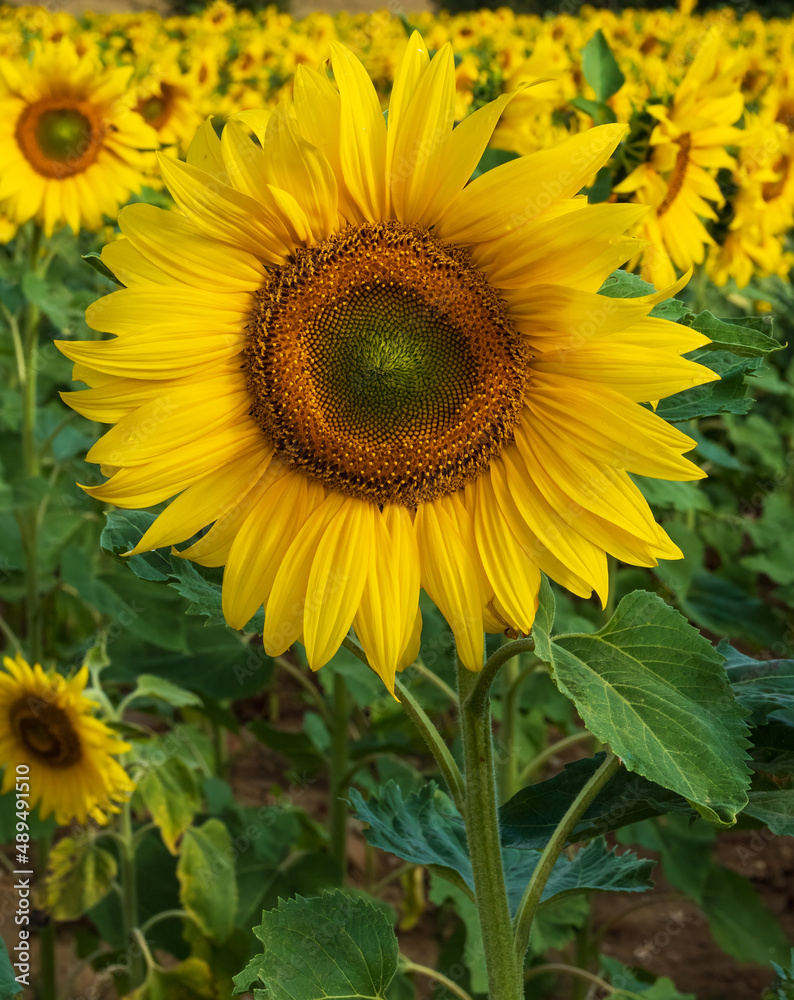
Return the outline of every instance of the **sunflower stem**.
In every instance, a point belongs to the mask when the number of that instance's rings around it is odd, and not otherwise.
[[[40,963],[40,992],[41,1000],[56,1000],[57,996],[56,979],[56,949],[55,922],[49,916],[46,923],[42,928],[39,935]],[[42,874],[46,876],[50,853],[51,841],[49,835],[39,839],[39,867]]]
[[[529,943],[531,927],[549,877],[569,838],[579,820],[598,793],[617,771],[620,766],[620,758],[608,750],[606,758],[596,772],[577,794],[546,845],[539,859],[519,905],[514,922],[515,944],[515,955],[522,965]]]
[[[483,715],[487,710],[490,714],[490,691],[493,683],[502,666],[514,657],[526,652],[533,652],[535,647],[534,638],[523,638],[508,643],[500,647],[489,657],[480,673],[476,675],[475,683],[471,686],[467,693],[470,708],[476,715]]]
[[[122,915],[125,940],[127,944],[129,961],[127,966],[129,979],[128,984],[130,990],[138,986],[145,980],[146,967],[136,933],[139,932],[138,921],[137,885],[136,881],[135,858],[136,845],[132,825],[131,805],[127,801],[122,808],[120,830],[121,837],[120,850],[120,861],[122,893]]]
[[[28,299],[24,308],[22,330],[22,348],[24,371],[24,379],[21,386],[22,394],[22,462],[26,479],[33,479],[40,475],[40,457],[36,439],[37,413],[37,386],[40,310],[36,304]],[[38,533],[38,517],[35,505],[31,504],[22,514],[23,542],[26,565],[26,606],[27,640],[30,659],[33,664],[40,662],[42,654],[41,623],[39,607],[37,537]],[[42,232],[38,225],[33,223],[29,247],[28,268],[33,275],[38,272]]]
[[[523,995],[521,972],[523,964],[518,959],[512,945],[512,927],[502,861],[497,806],[490,703],[487,697],[488,685],[482,698],[481,676],[470,672],[458,662],[458,686],[461,709],[460,720],[464,749],[465,803],[464,814],[469,852],[473,872],[476,904],[480,920],[489,988],[489,1000],[519,1000]]]
[[[518,756],[514,747],[518,720],[518,698],[519,688],[515,682],[520,673],[520,660],[515,658],[507,661],[500,680],[501,690],[501,721],[499,729],[499,743],[497,761],[497,773],[499,796],[501,802],[507,801],[517,789],[518,777]]]
[[[341,873],[342,884],[345,882],[347,865],[347,803],[345,799],[347,791],[347,777],[349,769],[348,750],[348,697],[344,676],[336,671],[333,683],[333,706],[331,736],[330,789],[330,853]]]

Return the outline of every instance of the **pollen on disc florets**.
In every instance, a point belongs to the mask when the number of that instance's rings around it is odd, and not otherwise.
[[[256,293],[256,304],[249,327],[246,362],[254,415],[284,461],[339,492],[378,502],[414,506],[453,491],[476,479],[511,436],[528,381],[528,356],[500,298],[463,251],[443,243],[427,232],[392,222],[352,226],[314,246],[296,250],[294,262],[272,273],[270,283]]]

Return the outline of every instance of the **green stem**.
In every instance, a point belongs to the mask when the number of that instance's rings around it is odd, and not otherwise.
[[[395,689],[404,708],[424,739],[434,758],[446,782],[453,800],[459,811],[463,812],[465,795],[463,777],[458,766],[440,735],[422,707],[400,680],[395,679]]]
[[[56,948],[55,923],[50,917],[39,933],[40,991],[41,1000],[56,1000],[57,996],[56,981]],[[49,859],[51,843],[50,836],[40,838],[38,843],[39,849],[38,856],[39,871],[46,876]]]
[[[22,396],[22,462],[26,478],[31,479],[40,475],[40,455],[36,440],[37,412],[37,380],[40,314],[38,306],[29,301],[25,303],[22,330],[22,348],[24,371],[24,379],[21,386]],[[23,542],[26,566],[26,613],[28,653],[32,663],[40,662],[42,654],[41,627],[41,617],[39,611],[38,563],[37,553],[38,519],[35,507],[31,505],[24,513],[24,527]],[[34,223],[30,241],[28,266],[31,273],[37,273],[42,232]]]
[[[463,812],[464,792],[463,776],[449,750],[422,707],[399,679],[395,679],[395,690],[403,707],[416,726],[434,757],[439,768],[448,786],[451,795],[459,811]],[[360,647],[348,638],[344,638],[343,645],[369,667],[366,655]]]
[[[128,802],[122,807],[120,830],[121,837],[120,854],[120,868],[122,891],[122,916],[125,940],[129,949],[129,962],[128,966],[129,988],[133,989],[141,985],[146,975],[145,965],[137,950],[139,930],[138,921],[137,887],[135,865],[135,841],[132,826],[131,808]]]
[[[512,945],[512,926],[503,869],[498,820],[493,753],[490,704],[486,693],[482,698],[481,675],[473,674],[458,662],[458,686],[461,709],[460,720],[464,751],[465,779],[465,806],[464,813],[468,845],[474,880],[476,904],[480,920],[489,989],[489,1000],[519,1000],[523,995],[521,968]]]
[[[521,673],[520,662],[517,657],[506,663],[500,682],[502,690],[502,715],[499,730],[499,753],[497,765],[497,777],[500,802],[506,802],[518,788],[518,755],[515,748],[518,714],[518,704],[519,686],[515,683]]]
[[[563,750],[579,743],[597,739],[585,729],[557,741],[542,750],[527,764],[518,777],[518,785],[523,788],[547,761]]]
[[[444,986],[451,993],[459,998],[459,1000],[472,1000],[472,997],[452,980],[441,973],[436,971],[429,967],[415,963],[401,956],[400,969],[406,973],[418,973],[436,981]]]
[[[548,963],[542,965],[534,966],[526,970],[524,977],[525,982],[540,975],[554,972],[568,975],[583,979],[607,991],[609,996],[620,992],[628,996],[636,996],[631,993],[617,989],[598,976],[584,969],[562,963]]]
[[[346,776],[349,768],[348,755],[348,699],[344,676],[338,672],[334,674],[333,691],[333,711],[331,733],[332,740],[330,770],[330,853],[342,874],[342,881],[344,884],[347,868],[347,804],[344,798],[347,791]]]
[[[457,705],[457,694],[445,681],[426,666],[421,659],[417,659],[411,666],[411,670],[418,672],[422,677],[435,686],[447,696],[453,705]]]
[[[503,645],[491,655],[484,665],[482,671],[475,675],[476,681],[469,691],[468,697],[470,701],[471,707],[475,714],[482,715],[490,711],[489,706],[490,689],[496,676],[503,665],[514,657],[526,652],[533,652],[535,647],[534,639],[530,638],[516,640]]]
[[[606,758],[592,777],[582,788],[557,826],[541,855],[519,906],[514,923],[515,929],[515,955],[522,965],[529,942],[531,927],[540,902],[542,894],[552,870],[577,823],[601,789],[620,768],[620,759],[609,750]]]

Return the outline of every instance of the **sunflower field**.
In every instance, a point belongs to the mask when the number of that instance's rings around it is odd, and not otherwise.
[[[0,770],[0,1000],[601,1000],[794,1000],[794,356],[789,345],[794,329],[794,21],[763,17],[748,6],[606,11],[566,1],[545,17],[500,10],[291,14],[214,2],[193,14],[69,14],[51,7],[0,7]]]

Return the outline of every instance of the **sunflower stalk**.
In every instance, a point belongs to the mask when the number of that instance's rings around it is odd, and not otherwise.
[[[52,919],[48,918],[46,924],[42,927],[39,935],[40,963],[40,994],[41,1000],[56,1000],[57,996],[56,977],[56,951],[55,924]],[[48,866],[51,847],[51,839],[49,835],[41,838],[38,843],[39,866],[41,871],[46,873]]]
[[[122,917],[124,929],[124,935],[128,950],[128,984],[131,989],[140,985],[146,976],[146,965],[138,939],[140,932],[138,925],[138,910],[135,860],[136,846],[132,823],[131,807],[128,801],[122,808],[120,830],[121,837],[120,852],[120,861],[122,892]]]
[[[347,846],[346,833],[348,808],[346,798],[349,763],[347,746],[348,738],[348,696],[344,676],[338,672],[333,675],[333,705],[331,734],[330,793],[330,853],[340,872],[344,884],[347,865]]]
[[[598,794],[620,767],[620,759],[609,750],[604,761],[592,777],[581,789],[574,799],[543,850],[518,908],[514,922],[515,934],[515,952],[518,960],[522,962],[528,948],[532,924],[541,901],[543,891],[551,873],[578,821]]]
[[[515,1000],[523,996],[521,973],[524,963],[512,948],[512,927],[501,854],[493,748],[492,721],[489,698],[482,696],[482,676],[471,672],[458,662],[458,685],[461,708],[460,721],[464,751],[465,794],[464,813],[468,845],[475,886],[475,899],[481,926],[490,1000]]]

